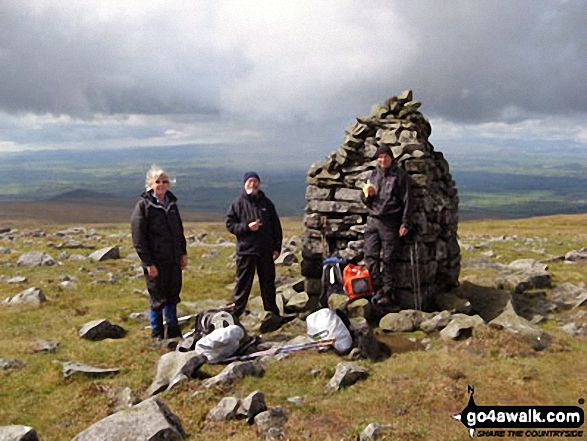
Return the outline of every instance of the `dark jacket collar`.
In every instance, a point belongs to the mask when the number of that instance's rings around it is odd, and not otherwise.
[[[150,190],[146,191],[141,194],[141,197],[150,201],[156,204],[157,200]],[[169,202],[171,203],[175,203],[177,202],[177,198],[171,191],[167,191],[166,196],[169,197]]]

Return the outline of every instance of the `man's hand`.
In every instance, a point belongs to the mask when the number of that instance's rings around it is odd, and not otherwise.
[[[150,265],[152,266],[148,266],[147,269],[148,276],[152,278],[156,278],[158,275],[158,270],[156,266],[154,265]]]
[[[403,225],[402,225],[399,230],[399,236],[402,237],[408,234],[409,231],[408,228]]]
[[[280,251],[277,251],[277,250],[273,252],[273,259],[274,261],[279,257],[280,253]]]
[[[180,264],[182,270],[185,270],[188,264],[188,258],[187,253],[186,255],[182,255],[181,259]]]
[[[258,231],[258,230],[262,225],[262,224],[261,220],[258,219],[248,224],[248,228],[252,231]]]

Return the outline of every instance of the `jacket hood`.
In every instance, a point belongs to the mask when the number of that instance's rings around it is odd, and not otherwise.
[[[151,190],[142,193],[140,197],[144,199],[147,199],[156,202],[155,198],[151,195]],[[166,193],[169,197],[170,202],[177,202],[177,198],[171,191],[167,191],[167,193]]]

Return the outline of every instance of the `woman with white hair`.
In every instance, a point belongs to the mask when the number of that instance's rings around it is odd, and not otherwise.
[[[164,326],[164,317],[167,325],[167,338],[182,337],[181,331],[178,324],[176,306],[180,301],[180,294],[182,283],[182,270],[186,268],[188,261],[186,244],[181,217],[176,203],[177,199],[169,190],[171,183],[169,176],[162,168],[152,165],[146,176],[146,191],[142,194],[133,211],[131,221],[133,244],[141,260],[145,275],[150,298],[150,319],[153,339],[161,339],[165,337]]]

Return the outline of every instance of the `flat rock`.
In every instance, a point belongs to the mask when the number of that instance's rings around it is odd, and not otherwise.
[[[175,441],[184,440],[186,436],[180,420],[167,406],[164,402],[157,398],[150,398],[129,409],[118,412],[99,421],[73,438],[73,441],[122,440],[145,441]]]
[[[118,245],[113,247],[106,247],[93,252],[88,257],[91,261],[99,262],[112,259],[120,259],[120,251]]]
[[[12,425],[8,426],[4,426],[0,427],[0,440],[5,441],[38,441],[39,439],[36,431],[31,427],[20,425]]]
[[[72,376],[84,376],[94,378],[100,378],[112,375],[119,373],[120,369],[116,368],[108,368],[104,369],[91,366],[76,362],[62,362],[63,369],[62,367],[63,378],[68,378]]]
[[[55,352],[59,345],[59,341],[45,340],[37,340],[33,342],[32,343],[32,344],[34,352]]]
[[[420,325],[420,329],[427,333],[430,333],[442,330],[450,323],[451,317],[451,313],[445,310],[437,314],[433,317],[427,320],[423,321]]]

